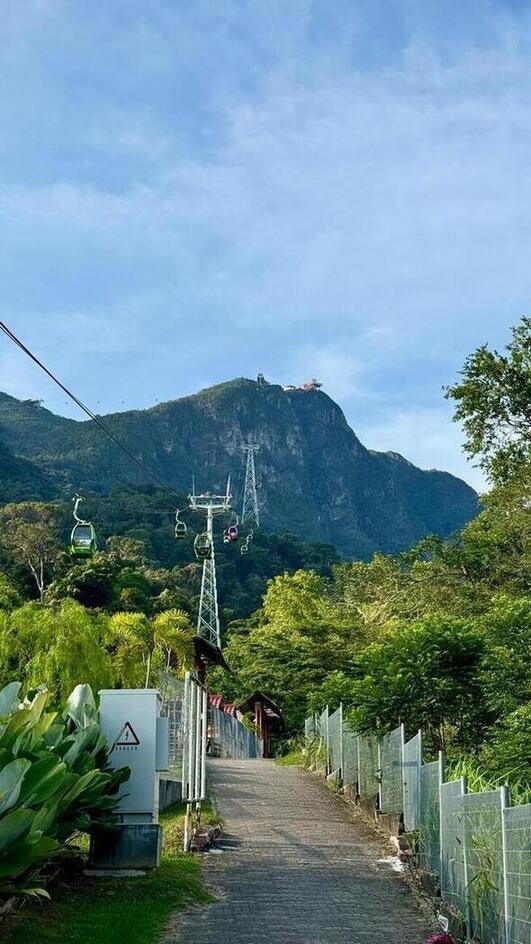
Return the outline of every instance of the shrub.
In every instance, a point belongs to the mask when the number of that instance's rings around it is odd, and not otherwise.
[[[101,828],[112,825],[118,801],[117,793],[120,785],[130,776],[127,768],[115,771],[108,768],[108,751],[100,730],[94,697],[89,686],[79,684],[69,697],[64,713],[51,709],[51,693],[46,690],[33,690],[22,702],[19,698],[20,683],[12,682],[0,691],[0,895],[25,894],[46,894],[38,885],[38,872],[54,857],[63,851],[66,843],[79,833],[88,832],[96,825]]]

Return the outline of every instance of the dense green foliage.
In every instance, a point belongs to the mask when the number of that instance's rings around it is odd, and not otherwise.
[[[68,546],[72,522],[70,505],[65,502],[12,504],[0,509],[0,569],[23,598],[39,596],[41,567],[43,596],[47,603],[54,604],[71,597],[89,608],[103,608],[110,611],[136,610],[150,614],[173,606],[194,613],[199,597],[201,568],[193,554],[193,540],[202,524],[196,515],[188,514],[189,535],[186,541],[176,541],[174,535],[174,508],[165,489],[147,486],[143,488],[123,487],[106,496],[89,496],[82,510],[95,522],[101,551],[88,560],[75,560],[63,550]],[[269,579],[277,574],[302,568],[311,568],[326,575],[341,558],[330,544],[304,542],[289,534],[271,535],[259,530],[246,558],[242,556],[238,545],[224,545],[219,539],[216,551],[220,608],[225,622],[247,616],[259,606]],[[0,610],[2,606],[3,586],[0,582]]]
[[[134,687],[155,684],[157,670],[169,667],[179,675],[192,664],[192,628],[188,616],[182,610],[170,609],[150,617],[138,612],[119,612],[112,615],[100,610],[90,610],[67,598],[54,608],[31,603],[7,612],[0,611],[0,684],[6,684],[14,678],[21,679],[27,688],[43,683],[54,692],[59,699],[64,699],[81,677],[96,690],[108,687]]]
[[[531,318],[525,316],[513,330],[511,340],[504,355],[483,345],[467,358],[459,381],[447,389],[447,396],[455,400],[457,404],[455,418],[463,423],[467,437],[465,448],[470,455],[476,458],[495,482],[506,482],[515,475],[520,478],[522,467],[531,464]]]
[[[78,685],[68,699],[63,715],[51,709],[51,692],[44,690],[34,690],[21,702],[18,696],[20,683],[12,682],[0,691],[0,895],[23,893],[40,893],[38,871],[52,858],[64,851],[65,844],[79,832],[89,832],[93,826],[104,827],[114,822],[118,788],[128,777],[128,769],[109,770],[107,747],[100,731],[95,703],[89,686]]]
[[[178,806],[162,813],[163,839],[161,867],[143,876],[110,878],[84,878],[80,880],[70,873],[67,881],[63,880],[54,885],[53,901],[33,904],[11,915],[2,930],[2,944],[30,944],[50,942],[54,944],[86,944],[92,940],[102,944],[115,944],[119,941],[125,941],[129,944],[150,944],[159,939],[170,916],[193,903],[207,902],[212,900],[201,879],[201,864],[199,858],[182,853],[183,812]],[[208,822],[208,809],[203,814]]]
[[[531,542],[531,510],[521,502],[519,516],[499,515],[501,495],[494,494],[477,520],[450,543],[429,542],[396,559],[377,555],[371,563],[338,564],[330,580],[305,571],[276,578],[269,586],[262,609],[249,620],[233,626],[225,656],[237,672],[232,678],[218,673],[216,683],[232,700],[257,687],[266,690],[284,709],[290,730],[299,730],[308,711],[322,709],[327,702],[333,709],[342,701],[358,730],[374,733],[392,729],[400,718],[411,735],[422,725],[432,752],[443,747],[452,757],[464,751],[480,755],[494,773],[528,778],[531,774],[531,757],[526,729],[531,682],[529,643],[531,628],[531,599],[526,554]],[[517,526],[520,543],[505,554]]]
[[[531,694],[531,490],[530,481],[531,352],[530,320],[525,318],[515,331],[507,359],[481,348],[466,363],[462,382],[448,391],[459,403],[458,418],[465,422],[469,453],[479,458],[496,482],[477,518],[449,539],[428,537],[398,557],[376,554],[370,562],[340,563],[329,579],[307,571],[276,577],[269,585],[262,607],[249,619],[232,625],[226,657],[237,672],[231,678],[218,672],[215,682],[228,698],[237,699],[256,686],[268,692],[284,710],[290,732],[300,731],[305,715],[342,703],[357,731],[381,734],[403,721],[408,737],[422,726],[429,752],[444,749],[450,760],[478,771],[490,784],[510,778],[523,796],[531,778],[530,698]]]

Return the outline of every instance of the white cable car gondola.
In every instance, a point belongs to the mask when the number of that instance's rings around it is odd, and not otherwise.
[[[97,549],[97,542],[96,533],[92,523],[79,518],[78,513],[78,509],[79,505],[83,499],[77,494],[74,499],[74,513],[75,524],[71,532],[70,547],[70,553],[75,556],[91,556]]]

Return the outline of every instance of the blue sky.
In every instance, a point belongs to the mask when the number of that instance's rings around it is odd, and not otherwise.
[[[490,0],[199,0],[3,0],[0,30],[0,315],[98,412],[148,406],[236,376],[263,373],[274,382],[297,383],[316,375],[342,407],[360,438],[371,448],[398,450],[420,466],[445,468],[480,486],[481,478],[460,453],[460,436],[440,388],[453,380],[467,353],[485,340],[501,348],[512,325],[531,308],[531,3]],[[42,397],[54,411],[77,416],[74,408],[7,342],[0,342],[0,388],[19,397]]]

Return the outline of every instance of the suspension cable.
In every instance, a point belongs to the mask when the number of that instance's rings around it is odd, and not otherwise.
[[[4,322],[0,321],[0,330],[16,345],[77,405],[101,430],[108,437],[148,476],[165,489],[176,490],[145,465],[143,461],[137,458],[128,448],[107,426],[103,421],[56,377],[44,364],[11,330]]]

